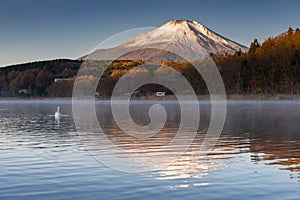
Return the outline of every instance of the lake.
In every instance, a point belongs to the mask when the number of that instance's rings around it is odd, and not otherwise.
[[[0,104],[0,199],[142,199],[273,199],[300,199],[300,101],[229,101],[227,107],[227,115],[223,131],[213,150],[207,156],[199,156],[201,145],[207,129],[210,118],[210,103],[206,101],[199,103],[201,116],[197,136],[183,155],[169,165],[163,168],[133,173],[119,171],[110,166],[102,164],[101,156],[115,156],[125,158],[135,158],[136,153],[139,153],[139,164],[148,164],[149,158],[143,155],[150,151],[161,159],[167,158],[177,152],[171,151],[162,151],[161,147],[169,142],[175,135],[180,123],[180,110],[178,104],[172,101],[160,102],[166,109],[168,116],[164,127],[156,136],[146,139],[137,139],[124,133],[119,129],[112,116],[109,102],[105,101],[96,103],[97,118],[107,138],[116,146],[127,151],[120,153],[109,150],[107,146],[98,145],[99,137],[78,133],[73,117],[71,101],[6,101],[2,100]],[[148,109],[156,101],[133,101],[130,106],[131,116],[136,123],[142,125],[149,123]],[[59,104],[61,108],[62,117],[59,121],[54,119],[54,113]],[[114,163],[115,167],[123,163]]]

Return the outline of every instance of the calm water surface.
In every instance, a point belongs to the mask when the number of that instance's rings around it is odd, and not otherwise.
[[[90,143],[96,145],[90,137],[86,139],[79,136],[76,130],[72,114],[72,105],[70,101],[0,101],[0,199],[152,199],[295,199],[300,200],[300,101],[248,101],[240,102],[236,101],[228,102],[228,111],[224,129],[220,138],[213,151],[207,157],[198,157],[198,152],[210,118],[210,106],[208,102],[200,102],[201,120],[197,137],[185,154],[169,166],[163,169],[146,172],[132,173],[119,172],[102,164],[87,151],[86,145]],[[173,138],[180,122],[180,110],[176,102],[164,102],[168,115],[167,121],[162,131],[151,140],[137,140],[123,133],[116,125],[111,114],[108,102],[98,102],[96,108],[99,122],[103,128],[108,138],[121,148],[127,149],[133,152],[140,152],[150,150],[166,157],[171,152],[161,152],[159,147]],[[130,108],[132,116],[135,122],[142,125],[149,123],[149,119],[147,109],[155,102],[145,101],[133,102]],[[54,114],[57,105],[61,105],[62,119],[58,122],[54,120]],[[100,151],[106,147],[98,147]]]

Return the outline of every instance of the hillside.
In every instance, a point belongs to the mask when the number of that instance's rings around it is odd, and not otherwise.
[[[299,94],[300,90],[300,31],[298,28],[294,30],[290,28],[287,32],[283,33],[278,36],[269,38],[260,45],[257,40],[253,41],[248,52],[248,53],[237,52],[236,54],[227,56],[221,55],[214,57],[216,63],[219,67],[228,93],[235,94],[295,94]]]
[[[275,37],[270,37],[261,44],[255,39],[251,45],[248,52],[236,51],[233,55],[229,54],[211,54],[220,71],[223,78],[227,94],[300,94],[300,29],[294,30],[290,28],[288,31]],[[70,97],[72,94],[73,83],[82,61],[68,60],[51,60],[17,65],[5,67],[0,69],[0,97]],[[131,69],[146,62],[138,60],[117,60],[112,63],[101,79],[97,91],[101,96],[106,97],[110,96],[113,88],[120,77]],[[183,74],[191,84],[197,94],[207,94],[206,86],[200,76],[190,63],[186,62],[176,62],[164,61],[159,64],[168,65]],[[147,62],[147,66],[142,70],[137,71],[134,75],[150,78],[155,73],[161,73],[158,63],[151,63]],[[167,89],[157,85],[148,85],[139,89],[146,94],[148,91],[165,90],[169,92]],[[97,62],[94,67],[101,67],[101,62]],[[89,76],[88,79],[93,79],[93,76]]]
[[[72,95],[73,84],[77,73],[83,61],[72,60],[66,59],[60,59],[58,60],[40,61],[36,62],[21,64],[0,68],[0,97],[71,97]],[[115,61],[104,74],[103,78],[117,72],[121,70],[127,70],[133,67],[141,64],[141,62],[135,61]],[[99,64],[101,68],[101,62],[97,64]]]
[[[5,67],[0,69],[0,97],[31,97],[54,96],[56,94],[59,96],[70,96],[71,92],[72,84],[66,84],[58,86],[54,81],[57,78],[68,78],[72,79],[76,74],[82,62],[74,60],[62,59],[57,59],[59,60],[41,61],[36,62],[14,65]]]

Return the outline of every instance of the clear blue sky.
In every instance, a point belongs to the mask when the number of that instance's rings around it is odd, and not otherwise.
[[[170,20],[177,19],[189,19],[198,21],[221,35],[248,46],[253,39],[257,38],[262,41],[271,36],[275,36],[285,31],[290,27],[295,28],[300,27],[300,0],[288,0],[284,1],[268,0],[253,1],[233,0],[208,0],[204,1],[198,0],[193,1],[185,0],[156,0],[146,1],[138,0],[118,1],[114,0],[102,1],[87,1],[55,0],[44,1],[38,0],[0,0],[0,66],[31,61],[59,58],[77,58],[91,51],[98,43],[112,35],[132,28],[158,26]]]

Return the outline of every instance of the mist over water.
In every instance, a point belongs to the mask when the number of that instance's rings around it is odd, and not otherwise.
[[[212,152],[203,158],[198,155],[208,127],[211,107],[209,101],[200,102],[200,123],[197,136],[188,150],[177,160],[170,165],[162,169],[137,173],[127,173],[117,171],[102,164],[89,152],[87,146],[95,147],[93,153],[103,154],[111,152],[104,146],[100,146],[92,136],[85,138],[78,134],[74,122],[72,112],[72,103],[68,101],[0,101],[0,199],[100,199],[163,199],[167,198],[178,199],[253,199],[258,197],[264,199],[299,199],[300,173],[300,101],[229,101],[226,121],[222,134]],[[159,102],[155,101],[132,101],[130,107],[131,116],[138,125],[145,125],[149,123],[148,108],[155,103],[161,103],[165,108],[168,115],[166,123],[160,133],[148,139],[138,139],[122,132],[113,119],[108,101],[97,102],[95,106],[99,122],[107,137],[112,143],[120,148],[125,149],[127,153],[118,156],[133,158],[136,153],[150,152],[163,159],[177,152],[171,151],[162,151],[161,147],[167,144],[176,134],[180,120],[180,106],[174,101]],[[146,165],[154,161],[145,156],[140,156],[138,164]],[[61,108],[62,117],[60,121],[55,120],[54,113],[59,104]]]

